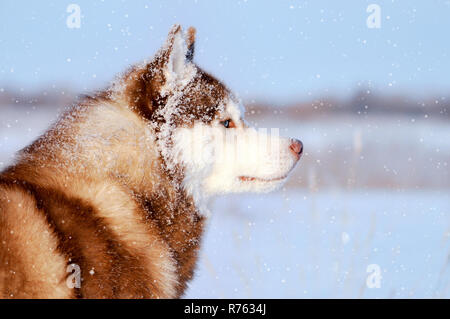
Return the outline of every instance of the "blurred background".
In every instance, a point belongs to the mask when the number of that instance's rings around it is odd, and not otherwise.
[[[103,88],[130,65],[152,56],[163,42],[173,23],[197,27],[196,63],[222,80],[241,98],[247,109],[247,120],[256,127],[279,128],[283,135],[296,137],[304,141],[305,153],[289,182],[278,192],[265,195],[235,195],[214,199],[211,208],[213,213],[207,229],[196,275],[185,297],[231,298],[235,297],[294,298],[450,298],[450,185],[449,170],[450,148],[450,43],[447,38],[450,27],[450,1],[170,1],[19,1],[1,0],[0,5],[0,170],[13,161],[13,154],[41,134],[79,95]],[[79,27],[74,27],[70,16],[75,12],[71,3],[80,9]]]

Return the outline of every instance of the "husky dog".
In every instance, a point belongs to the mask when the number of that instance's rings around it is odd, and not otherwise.
[[[70,109],[44,134],[29,146],[20,151],[15,163],[0,173],[0,296],[4,298],[174,298],[181,297],[194,271],[207,211],[206,201],[210,196],[223,193],[273,190],[282,184],[299,159],[303,148],[299,141],[266,134],[251,128],[244,121],[240,104],[224,85],[193,63],[195,30],[190,28],[184,33],[178,24],[171,29],[165,44],[151,60],[133,67],[114,81],[109,89],[86,98]]]

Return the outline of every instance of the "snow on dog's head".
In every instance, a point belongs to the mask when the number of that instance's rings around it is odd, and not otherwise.
[[[258,130],[249,127],[243,119],[243,111],[239,102],[223,84],[193,63],[194,43],[195,30],[191,27],[185,35],[177,24],[170,32],[167,42],[146,69],[150,71],[137,76],[140,90],[147,92],[148,97],[144,106],[140,105],[138,97],[134,97],[130,101],[150,122],[156,133],[156,142],[168,170],[175,173],[181,171],[183,188],[195,197],[219,193],[253,191],[270,191],[281,185],[299,160],[303,148],[299,141],[280,137],[277,130]],[[144,77],[150,72],[153,83],[150,87]]]

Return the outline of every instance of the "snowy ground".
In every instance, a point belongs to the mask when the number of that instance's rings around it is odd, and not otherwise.
[[[185,297],[262,297],[267,298],[290,297],[450,297],[450,271],[448,263],[450,248],[450,208],[448,160],[450,156],[450,124],[437,120],[401,118],[373,118],[368,120],[349,117],[310,121],[301,123],[275,116],[269,119],[258,120],[260,127],[281,127],[281,134],[302,138],[307,152],[285,190],[266,195],[240,195],[217,198],[211,205],[212,215],[205,237],[197,274]],[[10,163],[14,152],[25,146],[41,133],[57,116],[54,108],[34,109],[20,106],[0,107],[0,169]],[[367,267],[372,264],[378,265],[381,271],[380,288],[370,288],[366,285]],[[378,186],[388,184],[389,189]]]
[[[288,298],[340,297],[347,298],[450,297],[450,270],[447,263],[450,245],[450,199],[447,191],[410,191],[404,192],[398,191],[323,191],[315,193],[303,190],[289,190],[262,196],[258,195],[242,195],[217,199],[212,208],[214,212],[204,240],[204,247],[197,274],[185,297]],[[367,288],[366,281],[368,276],[367,267],[372,264],[378,265],[381,270],[380,288]]]

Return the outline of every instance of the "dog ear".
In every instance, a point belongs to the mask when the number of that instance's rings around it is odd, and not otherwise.
[[[195,42],[196,30],[195,28],[191,26],[187,31],[187,46],[188,50],[187,53],[186,58],[188,61],[192,61],[193,59],[195,47]]]
[[[187,37],[183,34],[181,26],[176,24],[170,30],[164,50],[164,57],[165,63],[164,68],[166,80],[170,81],[180,79],[185,79],[190,73],[187,66],[191,63],[193,57],[195,37],[195,28],[188,28]]]

